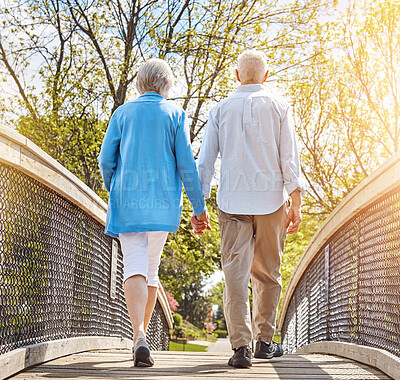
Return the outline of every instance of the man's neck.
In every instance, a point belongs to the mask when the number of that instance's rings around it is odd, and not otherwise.
[[[240,82],[242,86],[243,85],[257,84],[261,84],[261,85],[264,83],[254,82]]]

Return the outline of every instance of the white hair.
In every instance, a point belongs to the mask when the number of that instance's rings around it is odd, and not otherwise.
[[[238,58],[237,67],[239,74],[240,79],[242,83],[245,82],[259,83],[261,84],[267,71],[267,62],[265,54],[259,51],[255,50],[246,50],[240,54]]]
[[[150,59],[139,68],[136,80],[136,86],[140,94],[150,91],[154,91],[164,97],[168,97],[169,90],[173,87],[174,79],[172,71],[168,64],[164,60],[156,58]]]

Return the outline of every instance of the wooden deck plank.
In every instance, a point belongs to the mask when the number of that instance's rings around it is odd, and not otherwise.
[[[391,379],[380,371],[362,364],[333,356],[315,354],[305,355],[288,355],[270,360],[253,359],[253,367],[249,369],[236,369],[228,366],[227,362],[231,354],[227,353],[168,352],[157,352],[153,353],[156,365],[151,368],[135,368],[129,350],[97,350],[63,357],[26,370],[16,375],[12,379],[77,379],[85,380],[102,379],[160,379],[164,380],[175,379],[238,379],[305,380],[358,380]]]

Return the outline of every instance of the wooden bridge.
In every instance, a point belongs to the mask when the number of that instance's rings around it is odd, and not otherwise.
[[[247,379],[290,380],[299,379],[310,380],[347,379],[355,380],[392,379],[375,368],[359,363],[334,356],[317,354],[299,355],[291,354],[270,360],[254,359],[252,368],[246,369],[235,369],[226,364],[232,352],[213,353],[160,351],[153,354],[156,364],[153,368],[142,368],[134,367],[130,350],[96,350],[88,352],[70,355],[27,369],[11,378],[14,379],[138,379],[188,379]]]
[[[159,291],[157,304],[150,323],[148,333],[156,364],[153,368],[134,368],[131,358],[130,324],[123,297],[122,284],[122,257],[118,241],[103,234],[107,205],[83,183],[26,138],[11,130],[0,126],[0,378],[31,379],[35,378],[94,379],[108,378],[123,379],[221,378],[234,379],[400,379],[400,153],[393,157],[352,191],[327,219],[312,239],[292,277],[283,302],[279,323],[286,356],[269,360],[254,359],[251,369],[237,369],[227,366],[230,351],[199,353],[167,351],[172,318],[163,290]]]

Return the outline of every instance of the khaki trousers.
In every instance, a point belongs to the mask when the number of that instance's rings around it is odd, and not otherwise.
[[[223,298],[225,318],[232,348],[237,348],[241,346],[250,344],[252,338],[263,341],[270,342],[274,335],[277,310],[282,286],[281,281],[280,265],[286,237],[286,230],[284,226],[286,221],[287,207],[286,202],[281,208],[272,214],[260,215],[237,215],[229,214],[219,210],[219,216],[221,239],[221,251],[222,267],[225,278],[225,286]],[[251,276],[253,302],[252,323],[250,319],[249,293],[248,289]]]

